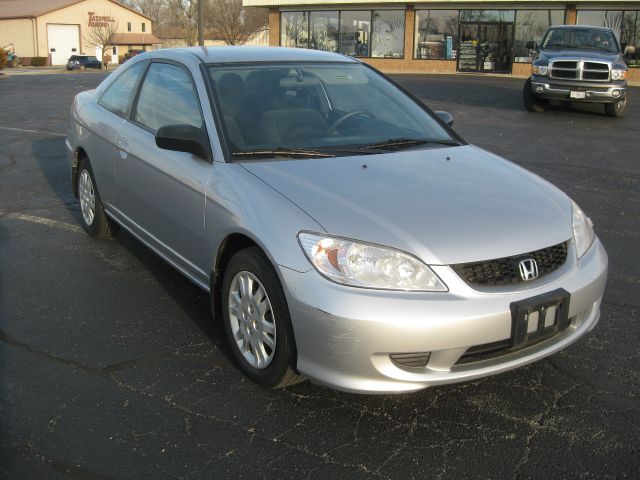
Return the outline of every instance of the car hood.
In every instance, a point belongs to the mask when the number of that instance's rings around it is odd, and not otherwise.
[[[572,237],[571,203],[567,196],[545,180],[503,159],[474,146],[414,150],[375,155],[296,160],[283,160],[241,163],[247,170],[295,203],[317,221],[330,234],[394,247],[412,253],[430,264],[451,264],[490,259],[520,254],[557,244]]]
[[[598,61],[605,62],[616,62],[620,56],[618,53],[608,53],[600,50],[588,49],[566,49],[562,50],[558,49],[547,49],[541,50],[540,54],[550,60],[556,61],[566,59],[577,59]]]

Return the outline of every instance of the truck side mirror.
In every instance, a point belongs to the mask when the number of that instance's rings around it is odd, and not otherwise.
[[[634,46],[626,46],[624,50],[624,55],[634,54],[636,49],[635,48]]]
[[[530,50],[537,50],[538,48],[537,42],[533,41],[527,41],[526,44],[526,48]]]

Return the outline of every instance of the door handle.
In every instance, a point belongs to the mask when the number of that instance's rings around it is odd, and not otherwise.
[[[129,153],[129,144],[127,138],[118,135],[116,140],[117,142],[118,147],[122,150],[127,153]]]

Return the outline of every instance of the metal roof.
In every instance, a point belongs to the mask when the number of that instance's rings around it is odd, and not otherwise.
[[[86,1],[87,0],[0,0],[0,19],[34,18]],[[108,0],[108,1],[150,20],[151,18],[124,4],[117,0]]]

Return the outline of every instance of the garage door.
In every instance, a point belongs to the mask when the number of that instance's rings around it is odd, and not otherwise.
[[[52,65],[64,65],[72,54],[81,54],[79,44],[80,40],[79,33],[79,25],[48,24],[48,42],[49,52],[51,56]]]

